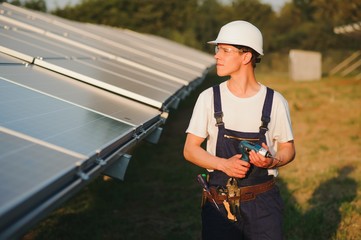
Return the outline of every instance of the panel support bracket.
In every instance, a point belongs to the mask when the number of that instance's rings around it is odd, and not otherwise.
[[[152,143],[152,144],[156,144],[158,143],[163,130],[163,128],[159,127],[157,127],[152,133],[145,138],[146,141]]]
[[[103,172],[103,174],[116,179],[121,180],[123,181],[127,167],[132,156],[128,154],[123,154],[109,167]]]

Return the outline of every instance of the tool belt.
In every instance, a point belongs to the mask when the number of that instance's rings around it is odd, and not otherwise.
[[[212,196],[211,196],[205,191],[203,191],[203,195],[208,201],[213,202],[212,197],[216,202],[217,204],[221,204],[225,201],[235,201],[240,200],[240,202],[248,201],[253,200],[255,199],[257,195],[267,191],[271,189],[275,186],[275,180],[273,179],[264,183],[250,186],[242,187],[238,188],[240,192],[240,194],[235,195],[237,196],[230,197],[229,194],[228,195],[226,191],[221,192],[219,187],[210,187],[210,192]]]

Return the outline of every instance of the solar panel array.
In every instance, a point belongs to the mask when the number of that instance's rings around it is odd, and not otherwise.
[[[214,63],[213,58],[207,54],[156,36],[138,33],[133,31],[71,21],[44,13],[29,10],[2,3],[0,9],[0,239],[19,236],[52,210],[55,206],[79,190],[92,179],[113,166],[143,139],[156,132],[165,121],[169,107],[173,107],[203,80],[208,70]]]

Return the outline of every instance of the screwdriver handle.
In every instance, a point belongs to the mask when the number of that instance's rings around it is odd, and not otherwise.
[[[203,174],[198,174],[197,176],[197,180],[202,187],[212,198],[212,200],[215,206],[218,210],[219,212],[220,210],[220,209],[215,200],[212,196],[209,189],[208,185],[202,175]]]
[[[208,185],[204,179],[202,175],[203,174],[198,174],[197,176],[197,180],[202,187],[203,188],[208,192],[210,191],[208,187]]]

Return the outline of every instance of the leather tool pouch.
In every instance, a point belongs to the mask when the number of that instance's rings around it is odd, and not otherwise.
[[[227,204],[225,203],[224,204],[228,213],[228,219],[233,221],[237,221],[237,216],[239,216],[240,212],[240,189],[238,186],[237,180],[234,178],[229,178],[226,185],[227,189],[227,199],[225,202],[227,202],[229,204],[229,208],[227,210]]]

